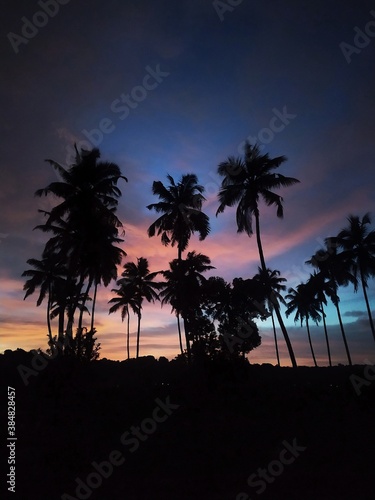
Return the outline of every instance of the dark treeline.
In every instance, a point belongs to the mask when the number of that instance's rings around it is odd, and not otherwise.
[[[295,354],[284,322],[280,304],[286,306],[286,315],[295,314],[295,321],[305,322],[313,362],[317,365],[310,332],[310,319],[317,324],[322,321],[326,340],[328,364],[332,363],[325,309],[329,299],[336,309],[349,366],[352,362],[340,309],[339,288],[349,285],[362,291],[374,341],[375,331],[367,292],[369,279],[375,276],[375,231],[371,229],[370,215],[348,217],[347,224],[337,235],[326,238],[325,245],[305,262],[312,266],[312,273],[307,281],[287,290],[286,283],[279,270],[268,268],[261,238],[260,203],[275,207],[277,218],[283,218],[283,198],[275,191],[295,184],[300,181],[276,172],[287,159],[283,156],[273,158],[261,154],[258,146],[246,143],[243,158],[230,157],[218,166],[218,174],[222,177],[217,215],[229,207],[236,207],[236,231],[256,236],[260,262],[257,274],[250,278],[235,278],[231,284],[218,276],[206,278],[203,273],[213,269],[209,256],[192,251],[187,252],[191,237],[196,233],[202,241],[210,235],[209,217],[202,211],[204,200],[204,186],[200,185],[196,175],[188,172],[177,183],[172,176],[167,175],[168,185],[156,180],[151,187],[158,201],[147,206],[159,216],[148,229],[148,237],[160,236],[162,245],[176,246],[177,256],[164,271],[150,272],[148,259],[142,255],[136,262],[126,262],[119,280],[117,270],[127,253],[118,245],[124,242],[124,228],[116,213],[121,192],[118,183],[127,181],[116,164],[100,161],[100,150],[76,151],[76,162],[66,169],[54,161],[48,160],[61,179],[36,192],[37,196],[52,195],[59,200],[50,212],[42,211],[46,220],[36,228],[50,235],[40,259],[27,260],[31,268],[22,274],[28,278],[24,286],[25,298],[39,290],[37,305],[47,301],[48,352],[56,349],[65,355],[93,361],[99,357],[100,344],[96,342],[95,309],[98,287],[116,281],[117,288],[112,290],[115,296],[109,301],[109,313],[120,311],[122,320],[127,319],[127,357],[130,358],[129,320],[131,311],[138,319],[136,353],[139,357],[141,322],[144,301],[151,302],[160,301],[162,306],[168,304],[176,316],[180,355],[190,363],[206,359],[233,360],[243,358],[262,343],[256,321],[271,317],[274,334],[277,364],[280,365],[276,326],[277,321],[287,347],[292,366],[297,367]]]

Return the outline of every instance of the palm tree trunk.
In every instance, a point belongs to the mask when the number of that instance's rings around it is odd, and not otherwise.
[[[127,316],[127,354],[129,360],[130,358],[130,316],[129,311],[128,309]]]
[[[62,344],[64,336],[64,330],[65,310],[65,304],[63,303],[64,304],[60,305],[59,315],[58,324],[58,337],[59,343],[61,343]]]
[[[88,285],[85,292],[81,310],[80,313],[78,325],[78,330],[81,330],[82,328],[83,317],[83,313],[86,302],[88,298],[89,291],[91,287],[92,283],[92,280],[89,280]]]
[[[292,364],[293,368],[297,368],[297,365],[294,353],[287,331],[284,323],[282,319],[278,305],[278,300],[274,297],[272,297],[273,303],[277,303],[275,310],[278,321],[284,337]],[[261,265],[262,270],[267,273],[267,270],[263,251],[260,233],[260,229],[259,212],[258,210],[255,211],[256,231],[256,236]]]
[[[136,354],[136,358],[140,357],[139,356],[139,352],[140,336],[140,329],[141,317],[141,313],[138,313],[138,322],[137,337]]]
[[[94,328],[94,319],[96,303],[97,291],[98,284],[99,283],[95,282],[94,292],[92,309],[91,320],[91,332],[93,332]]]
[[[49,283],[49,288],[47,306],[47,321],[49,344],[49,345],[52,350],[53,344],[52,332],[51,325],[50,315],[51,301],[51,287]]]
[[[271,309],[271,316],[273,328],[275,345],[277,361],[277,365],[280,366],[280,361],[278,348],[277,339],[276,330],[273,313]]]
[[[327,347],[328,357],[329,362],[329,366],[332,367],[331,355],[330,350],[329,342],[327,328],[325,318],[325,316],[323,304],[321,301],[321,307],[323,322],[325,335]]]
[[[306,318],[306,322],[308,337],[310,347],[314,363],[315,367],[317,367],[318,366],[316,360],[312,344],[310,332],[308,320],[307,316]]]
[[[74,340],[73,339],[73,328],[75,311],[76,311],[81,293],[82,287],[83,287],[84,279],[83,275],[82,275],[79,282],[77,289],[75,298],[70,297],[70,303],[68,309],[68,316],[66,333],[70,341]],[[72,279],[67,278],[68,290],[72,288],[71,287]]]
[[[337,311],[340,327],[344,343],[346,352],[348,359],[349,365],[352,366],[352,362],[349,350],[345,333],[343,325],[340,311],[338,303],[333,304],[335,305]]]
[[[276,315],[286,343],[291,361],[293,368],[297,368],[297,365],[293,349],[287,332],[286,328],[282,319],[280,311],[278,307],[275,308]]]
[[[190,364],[191,360],[191,354],[190,345],[188,337],[187,323],[185,318],[183,316],[183,321],[185,337],[187,353],[188,360],[188,364]],[[180,264],[182,260],[182,253],[180,244],[178,244],[178,260]],[[181,331],[179,319],[178,317],[178,324],[180,340],[180,348],[182,353],[183,353],[182,342],[180,329]]]
[[[178,312],[177,314],[177,323],[178,329],[179,341],[181,353],[182,355],[184,354],[182,342],[181,329],[180,320],[180,316]]]
[[[364,277],[362,271],[361,273],[361,279],[363,291],[364,296],[367,310],[369,318],[370,325],[372,332],[374,340],[375,340],[375,330],[370,307],[367,293],[366,288]]]
[[[255,212],[256,232],[256,236],[259,254],[260,257],[261,267],[264,272],[266,272],[266,265],[262,246],[260,232],[260,227],[259,212],[257,209]]]
[[[188,322],[185,317],[183,317],[183,321],[185,333],[185,338],[187,351],[188,361],[189,365],[191,361],[191,353],[190,344],[188,336],[189,330],[188,326]]]

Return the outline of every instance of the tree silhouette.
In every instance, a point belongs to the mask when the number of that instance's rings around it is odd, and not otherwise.
[[[347,219],[349,223],[347,227],[341,230],[335,240],[339,247],[343,249],[343,258],[349,262],[350,270],[355,278],[359,278],[361,283],[373,338],[375,339],[375,329],[367,292],[369,278],[375,276],[375,230],[370,231],[367,226],[371,224],[371,218],[368,212],[361,219],[357,216],[350,215]]]
[[[265,319],[269,315],[265,308],[265,301],[264,292],[257,281],[253,279],[244,280],[236,277],[231,285],[220,277],[210,277],[203,285],[203,311],[216,324],[219,335],[220,356],[232,360],[236,359],[240,356],[244,357],[249,352],[260,345],[261,340],[257,326],[253,319],[260,318]]]
[[[199,239],[204,240],[210,232],[209,220],[208,216],[201,211],[202,205],[205,198],[203,197],[204,187],[198,184],[198,180],[196,174],[185,174],[177,184],[175,182],[172,176],[166,175],[170,184],[167,188],[161,181],[154,181],[152,188],[153,194],[158,196],[161,201],[147,206],[148,210],[154,210],[158,213],[163,213],[148,229],[149,238],[160,234],[163,245],[177,245],[178,251],[178,259],[181,260],[183,251],[188,247],[190,238],[195,232],[199,233]]]
[[[277,336],[273,312],[275,308],[280,308],[279,304],[281,301],[285,306],[285,301],[281,293],[281,292],[286,290],[286,286],[282,284],[288,281],[284,278],[280,277],[280,271],[276,270],[267,269],[264,271],[259,266],[258,270],[258,274],[253,277],[260,285],[263,288],[267,303],[267,306],[270,312],[273,328],[277,362],[278,366],[280,366],[280,361],[277,340]]]
[[[136,296],[136,289],[133,281],[129,281],[127,275],[124,275],[125,280],[120,280],[116,283],[120,286],[118,289],[112,289],[112,292],[116,293],[119,296],[113,298],[109,300],[109,303],[115,304],[109,308],[109,314],[115,312],[121,308],[121,318],[123,322],[126,316],[127,318],[127,356],[130,360],[130,314],[129,307],[131,308],[134,314],[138,315],[139,311],[139,305],[138,300]]]
[[[23,272],[22,277],[30,277],[25,283],[23,288],[26,293],[24,299],[25,299],[36,291],[37,287],[40,289],[39,296],[37,300],[37,306],[41,305],[47,295],[47,317],[48,339],[48,343],[51,348],[54,344],[53,340],[51,324],[51,309],[53,302],[53,290],[57,285],[57,281],[63,279],[66,271],[62,266],[57,263],[53,255],[47,257],[45,256],[42,260],[32,259],[27,260],[27,263],[34,268]]]
[[[326,342],[329,366],[332,366],[331,354],[328,335],[327,327],[325,319],[326,315],[324,311],[324,305],[327,305],[326,295],[332,295],[332,289],[330,292],[329,288],[330,284],[325,279],[323,274],[315,272],[311,274],[307,282],[312,291],[313,295],[318,301],[320,305],[320,310],[323,321],[324,330]]]
[[[237,205],[236,218],[238,232],[246,232],[250,237],[253,233],[253,217],[255,221],[256,237],[262,270],[266,272],[267,268],[262,245],[260,231],[260,219],[259,202],[262,198],[267,205],[277,207],[277,217],[283,218],[283,198],[272,190],[292,186],[300,181],[291,177],[286,177],[273,171],[286,161],[286,157],[282,156],[271,159],[267,154],[261,155],[258,145],[253,146],[246,142],[244,149],[244,158],[229,157],[226,161],[219,164],[218,172],[223,178],[221,188],[218,196],[220,204],[216,214],[224,212],[225,208]],[[275,310],[288,350],[293,367],[297,366],[292,346],[278,307]]]
[[[126,252],[114,245],[123,241],[118,235],[122,225],[116,215],[118,200],[121,193],[117,185],[120,179],[127,179],[121,175],[119,167],[112,163],[98,161],[100,154],[98,149],[78,152],[76,147],[76,162],[67,169],[52,160],[46,160],[57,172],[62,181],[50,183],[47,187],[36,191],[36,196],[52,195],[61,201],[48,212],[43,211],[47,221],[36,228],[52,235],[44,247],[43,258],[53,258],[57,266],[64,266],[66,284],[60,283],[59,290],[54,291],[59,319],[59,338],[65,333],[71,345],[73,340],[73,327],[76,309],[80,311],[78,325],[78,334],[82,335],[83,312],[88,309],[84,306],[89,299],[90,288],[94,286],[94,296],[91,313],[91,326],[86,335],[87,355],[91,359],[89,351],[90,339],[93,346],[95,306],[98,284],[103,283],[106,287],[112,279],[117,278],[117,268]],[[64,317],[65,313],[67,318],[66,327],[64,331]]]
[[[325,239],[326,248],[317,251],[314,255],[307,263],[318,269],[325,282],[324,290],[326,294],[331,300],[336,310],[347,357],[350,367],[352,362],[343,323],[339,305],[340,299],[338,293],[339,286],[346,286],[350,283],[357,287],[357,279],[349,272],[347,260],[343,258],[342,254],[337,252],[337,246],[335,242],[332,238]]]
[[[149,302],[155,302],[155,300],[159,300],[158,290],[162,289],[162,284],[158,282],[153,281],[159,272],[150,273],[148,261],[144,256],[137,259],[137,263],[129,262],[124,265],[124,270],[121,276],[123,276],[117,282],[121,292],[125,294],[127,290],[131,290],[131,292],[128,296],[128,303],[138,317],[136,354],[137,359],[139,356],[140,332],[140,328],[142,313],[142,308],[143,300],[145,299]],[[117,309],[122,306],[117,301]]]
[[[309,325],[309,318],[313,319],[317,324],[321,319],[319,303],[317,299],[314,296],[314,291],[309,284],[304,283],[297,286],[296,289],[292,288],[288,289],[288,294],[285,299],[288,300],[286,314],[288,316],[293,312],[295,312],[294,322],[301,320],[301,327],[303,324],[303,320],[305,320],[311,352],[315,367],[318,367],[316,360],[312,344]]]
[[[176,259],[170,262],[170,270],[160,272],[166,281],[160,293],[162,305],[168,303],[172,305],[172,311],[174,311],[183,318],[185,334],[185,338],[188,351],[188,356],[190,356],[190,340],[193,340],[195,333],[194,325],[199,316],[198,312],[200,311],[202,296],[202,286],[206,279],[201,273],[214,269],[208,256],[192,251],[187,254],[186,260],[182,260]],[[180,338],[180,347],[182,351],[181,336]]]
[[[205,199],[203,196],[204,187],[198,184],[198,180],[196,174],[186,174],[182,176],[180,181],[176,184],[172,176],[166,175],[170,184],[167,188],[161,181],[154,181],[152,188],[153,194],[158,196],[161,201],[146,206],[150,210],[154,210],[158,213],[162,214],[148,229],[148,236],[152,238],[156,234],[161,237],[161,243],[167,247],[170,243],[173,247],[177,244],[178,253],[177,260],[182,261],[182,252],[186,250],[188,246],[190,238],[196,231],[199,235],[199,239],[204,240],[210,232],[209,217],[200,210]],[[179,318],[179,312],[177,312],[177,321],[180,345],[181,349],[181,330]],[[188,358],[190,361],[190,346],[188,340],[188,336],[185,331],[186,345]]]

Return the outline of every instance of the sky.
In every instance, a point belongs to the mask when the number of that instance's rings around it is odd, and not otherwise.
[[[56,180],[56,174],[45,159],[51,158],[66,166],[71,165],[73,144],[89,149],[99,147],[102,159],[117,163],[130,182],[121,184],[122,195],[117,212],[126,232],[122,248],[128,253],[124,263],[142,256],[148,258],[151,272],[166,269],[178,250],[162,246],[158,238],[147,238],[147,229],[157,216],[145,207],[158,201],[151,192],[153,180],[165,181],[168,173],[178,180],[184,173],[195,173],[205,189],[206,201],[202,209],[210,216],[211,234],[201,243],[195,235],[187,248],[208,255],[216,269],[207,274],[221,276],[230,281],[236,277],[251,278],[257,271],[259,260],[255,238],[236,233],[235,214],[230,208],[216,218],[220,180],[216,167],[229,156],[241,156],[244,141],[257,142],[265,154],[288,157],[280,172],[302,182],[281,192],[284,198],[285,219],[277,219],[275,210],[261,205],[261,226],[267,267],[280,270],[290,288],[307,279],[312,269],[305,264],[325,240],[346,226],[347,215],[372,213],[375,221],[374,170],[375,146],[375,5],[369,1],[305,1],[195,0],[163,1],[91,0],[12,1],[2,10],[0,46],[2,66],[1,90],[0,225],[0,350],[46,348],[46,304],[36,308],[36,295],[24,300],[22,272],[28,268],[27,259],[41,257],[46,235],[32,229],[43,220],[37,209],[50,209],[57,200],[33,197],[36,190]],[[142,320],[140,355],[175,357],[179,351],[175,317],[167,306],[145,304]],[[375,346],[370,330],[361,291],[356,294],[349,287],[339,291],[348,340],[354,363],[375,362]],[[108,316],[108,303],[114,283],[99,291],[96,327],[103,357],[120,360],[126,357],[126,327],[119,314]],[[312,365],[306,331],[289,316],[286,322],[299,364]],[[251,363],[276,362],[271,322],[258,323],[263,344],[249,355]],[[334,364],[347,362],[335,310],[328,306],[327,317]],[[322,327],[313,326],[311,331],[318,364],[328,364]],[[279,330],[281,364],[291,364]],[[134,355],[136,319],[131,317],[132,351]],[[374,281],[369,282],[369,299],[375,309]]]

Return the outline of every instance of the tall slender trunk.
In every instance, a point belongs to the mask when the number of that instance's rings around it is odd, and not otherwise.
[[[96,303],[97,293],[98,284],[99,283],[95,282],[94,292],[92,309],[91,320],[91,325],[90,329],[92,333],[94,329],[94,319]]]
[[[138,316],[138,323],[137,336],[136,353],[136,358],[140,357],[139,356],[139,352],[140,336],[140,328],[141,318],[141,314],[139,311]]]
[[[275,305],[275,310],[278,321],[284,337],[292,364],[293,368],[297,368],[297,365],[293,349],[284,323],[282,319],[277,298],[273,295],[272,300]],[[254,215],[255,215],[256,227],[256,236],[261,265],[262,270],[266,273],[267,271],[261,240],[260,234],[260,230],[259,213],[257,209]]]
[[[185,338],[187,351],[188,363],[190,363],[191,359],[191,351],[190,344],[188,336],[189,332],[188,322],[186,318],[183,315],[183,321],[185,334]]]
[[[62,343],[64,338],[64,330],[65,310],[65,302],[63,302],[63,303],[59,305],[60,311],[59,309],[58,328],[58,339],[60,343]]]
[[[48,296],[47,307],[47,321],[49,344],[49,346],[52,350],[53,344],[52,332],[51,325],[50,315],[51,301],[51,284],[49,284]]]
[[[261,267],[264,272],[268,272],[267,271],[263,250],[261,240],[260,231],[260,227],[259,212],[257,209],[255,212],[256,232],[256,236],[259,254],[260,257]]]
[[[179,341],[181,353],[182,355],[184,354],[182,342],[181,329],[180,320],[180,316],[178,312],[177,314],[177,323],[178,329]]]
[[[322,315],[324,328],[326,342],[327,348],[328,358],[329,362],[329,366],[332,367],[331,355],[329,341],[328,337],[328,333],[326,324],[325,317],[323,302],[320,302]]]
[[[127,354],[129,360],[130,358],[130,315],[129,310],[128,308],[127,315]]]
[[[86,347],[85,356],[88,361],[90,361],[92,356],[94,345],[94,339],[93,341],[94,333],[94,318],[96,301],[97,291],[97,287],[98,285],[95,281],[94,293],[92,309],[91,316],[91,323],[90,330],[87,332],[86,337]],[[92,285],[92,281],[91,279],[91,283]]]
[[[368,298],[367,290],[366,289],[365,281],[362,271],[361,273],[361,279],[363,291],[364,296],[367,310],[369,318],[370,325],[374,340],[375,340],[375,331],[372,315]]]
[[[271,316],[273,328],[275,345],[277,361],[277,365],[280,366],[280,361],[278,347],[276,331],[276,329],[274,319],[273,312],[271,309]]]
[[[182,315],[184,328],[186,346],[187,352],[188,364],[190,364],[191,360],[191,353],[190,344],[188,336],[187,324],[186,320]],[[182,259],[182,252],[180,244],[178,244],[178,258],[179,264],[181,263]],[[183,353],[181,337],[180,335],[180,346],[182,354]],[[180,324],[178,320],[178,327],[180,327]],[[179,329],[179,334],[180,334],[180,330]]]
[[[90,279],[88,282],[88,284],[85,292],[83,301],[82,306],[80,312],[79,320],[78,325],[78,330],[81,330],[82,328],[83,316],[84,308],[88,298],[89,291],[90,289],[92,284],[92,280]]]
[[[81,276],[79,283],[77,287],[75,296],[73,299],[72,295],[73,289],[72,284],[74,279],[70,276],[67,280],[67,290],[70,295],[70,303],[68,309],[68,315],[66,333],[70,342],[73,340],[73,332],[74,318],[75,312],[78,306],[79,299],[83,285],[85,277]]]
[[[280,308],[276,307],[275,310],[276,315],[282,332],[286,343],[291,361],[293,368],[297,368],[297,365],[293,349],[285,326],[279,309]]]
[[[348,359],[349,365],[352,366],[352,362],[348,346],[346,337],[342,320],[340,310],[338,303],[338,302],[335,301],[334,304],[336,308],[338,316],[340,327],[344,343],[346,352]]]
[[[308,336],[309,343],[313,359],[315,367],[317,367],[318,366],[316,360],[313,348],[312,343],[309,326],[308,317],[306,317],[306,324]]]

